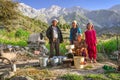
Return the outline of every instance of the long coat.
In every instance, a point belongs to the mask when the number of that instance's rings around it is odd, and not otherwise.
[[[53,29],[51,25],[47,30],[46,33],[47,38],[49,39],[49,43],[52,43],[53,41]],[[63,38],[62,33],[59,27],[57,25],[58,38],[61,44],[63,42]]]

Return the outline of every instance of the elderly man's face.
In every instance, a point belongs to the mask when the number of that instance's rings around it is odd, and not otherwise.
[[[57,21],[53,20],[55,21],[52,21],[52,25],[55,26],[57,26]]]

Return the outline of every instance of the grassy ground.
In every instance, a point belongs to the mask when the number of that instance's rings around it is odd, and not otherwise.
[[[120,73],[108,73],[106,74],[92,74],[83,76],[79,75],[71,74],[67,74],[63,76],[62,77],[63,80],[120,80]]]
[[[0,30],[0,35],[1,39],[0,37],[0,43],[5,44],[15,45],[16,47],[16,45],[19,46],[27,46],[27,41],[30,34],[31,33],[23,29],[19,28],[18,30],[10,32],[8,32],[5,30]],[[100,37],[96,38],[98,39],[97,47],[98,53],[108,53],[109,54],[117,50],[117,45],[119,42],[120,44],[120,38],[118,41],[118,43],[117,43],[116,36],[112,36],[114,37]],[[65,46],[69,44],[69,38],[68,40],[69,34],[68,32],[70,31],[63,31],[64,33],[63,32],[64,40],[64,44],[63,42],[60,46],[60,51],[63,55],[66,51]],[[49,45],[50,44],[46,43],[47,48],[49,49]],[[120,49],[120,46],[118,46],[119,47]]]
[[[58,78],[56,79],[52,79],[55,80],[59,80],[57,79],[64,80],[120,80],[120,73],[112,73],[114,72],[110,73],[111,72],[107,73],[98,74],[94,74],[90,73],[92,74],[88,74],[84,75],[86,74],[81,75],[73,74],[67,74],[60,76],[58,74],[58,76],[53,72],[47,69],[43,69],[41,70],[36,68],[30,67],[32,68],[25,68],[19,69],[16,73],[15,71],[15,75],[10,78],[12,78],[16,76],[27,76],[33,79],[34,80],[41,80],[45,79],[46,80],[47,78],[51,78],[50,79],[54,77]],[[9,80],[11,79],[6,79]]]

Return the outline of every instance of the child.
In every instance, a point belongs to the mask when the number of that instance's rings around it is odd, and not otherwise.
[[[85,59],[85,64],[88,56],[87,47],[87,46],[85,42],[82,38],[80,34],[77,39],[77,41],[74,41],[75,49],[75,54],[73,55],[78,56],[83,56]]]
[[[88,47],[88,53],[90,60],[91,63],[93,59],[93,62],[96,63],[96,56],[97,58],[96,51],[97,51],[96,48],[96,42],[97,44],[96,35],[96,31],[95,31],[92,23],[88,23],[87,26],[87,30],[85,32],[85,40]]]
[[[81,35],[82,31],[81,33],[81,30],[79,26],[78,28],[77,21],[74,20],[72,23],[72,28],[70,30],[70,44],[74,44],[74,40],[75,42],[77,40],[77,36],[80,35]]]

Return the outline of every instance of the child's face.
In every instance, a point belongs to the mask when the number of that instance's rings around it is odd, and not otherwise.
[[[76,23],[73,22],[72,25],[74,27],[78,26],[76,24]]]
[[[87,27],[88,30],[91,30],[92,28],[92,24],[89,24]]]

